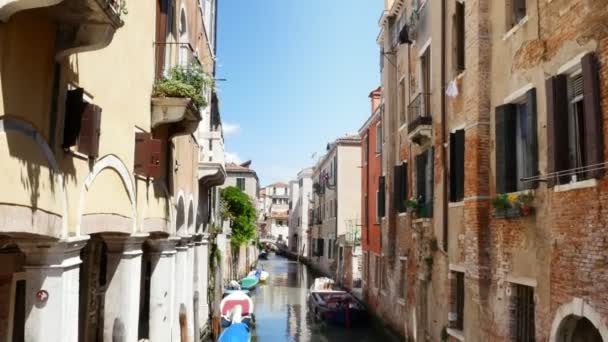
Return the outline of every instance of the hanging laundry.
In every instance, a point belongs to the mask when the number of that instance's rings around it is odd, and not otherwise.
[[[447,88],[446,89],[446,95],[449,97],[454,97],[458,96],[459,93],[458,88],[456,81],[457,80],[454,80],[449,83]]]

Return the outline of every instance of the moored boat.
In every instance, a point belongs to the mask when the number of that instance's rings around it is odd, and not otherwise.
[[[240,283],[241,289],[250,290],[254,289],[258,284],[259,283],[259,279],[255,275],[253,276],[248,276],[242,279],[241,279]]]
[[[265,251],[260,252],[259,256],[257,257],[260,259],[262,259],[267,260],[268,258],[268,252],[264,250]]]
[[[249,273],[248,276],[249,277],[250,277],[254,276],[258,278],[260,282],[264,282],[268,279],[269,275],[270,274],[266,271],[258,269],[259,270],[254,270]]]
[[[254,322],[254,313],[253,315],[254,305],[252,299],[242,291],[236,291],[224,297],[220,303],[220,310],[222,321],[222,326],[226,327],[232,324],[236,306],[239,307],[240,322],[253,326]]]
[[[356,323],[364,320],[367,315],[367,311],[363,303],[349,293],[345,291],[334,288],[334,280],[327,278],[316,278],[310,290],[308,301],[309,303],[310,311],[316,319],[339,325],[343,325],[349,327]]]
[[[241,305],[236,305],[228,311],[230,325],[224,329],[217,342],[247,342],[251,341],[250,326],[243,322],[242,311],[243,309]]]

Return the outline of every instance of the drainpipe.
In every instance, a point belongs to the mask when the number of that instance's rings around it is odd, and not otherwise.
[[[442,217],[443,239],[443,248],[447,254],[448,248],[448,201],[447,196],[448,188],[447,183],[448,179],[447,175],[446,140],[446,96],[445,92],[446,78],[445,66],[446,62],[446,44],[445,40],[446,36],[446,14],[447,8],[446,0],[442,0],[441,25],[441,145],[442,151],[441,155],[442,169],[442,188],[443,186],[442,201],[443,213]]]

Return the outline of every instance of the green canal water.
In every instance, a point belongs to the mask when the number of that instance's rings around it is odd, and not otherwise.
[[[252,341],[265,342],[302,341],[322,342],[326,341],[337,342],[343,341],[348,342],[399,341],[371,323],[363,324],[347,329],[343,327],[335,326],[314,322],[312,316],[308,314],[307,295],[308,290],[315,276],[306,266],[295,261],[291,261],[283,257],[271,254],[268,260],[260,260],[257,266],[271,273],[268,281],[257,288],[253,295],[256,320],[256,327],[253,333]]]

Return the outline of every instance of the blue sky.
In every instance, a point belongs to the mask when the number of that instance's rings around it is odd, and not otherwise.
[[[314,152],[323,153],[326,143],[346,133],[356,132],[370,114],[369,94],[379,83],[378,49],[375,41],[379,31],[377,23],[384,2],[377,0],[219,0],[217,77],[228,79],[218,84],[228,157],[243,161],[253,159],[252,167],[257,171],[262,186],[277,181],[288,181],[294,178],[299,170],[313,164],[311,156]]]

